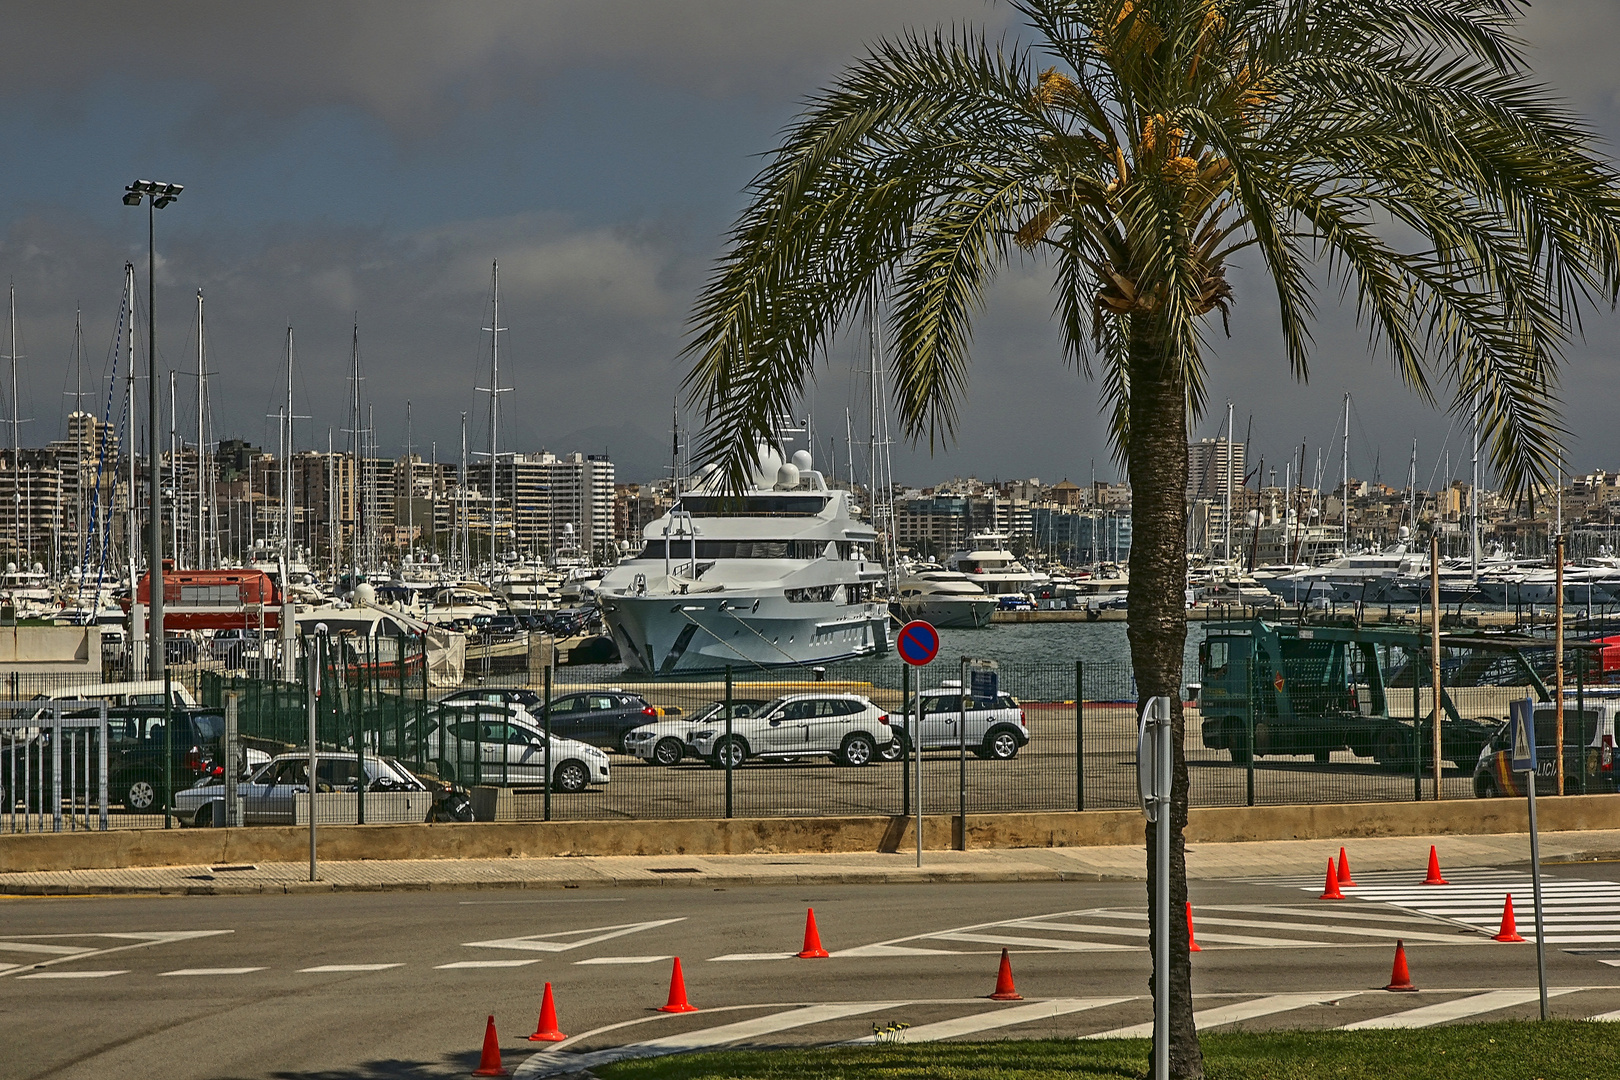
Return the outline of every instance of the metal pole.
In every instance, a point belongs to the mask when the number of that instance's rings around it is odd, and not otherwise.
[[[163,673],[164,695],[164,756],[163,779],[164,829],[173,828],[172,802],[173,776],[173,728],[174,720],[173,701],[169,675],[165,668]]]
[[[1589,745],[1584,707],[1584,667],[1588,654],[1583,651],[1577,653],[1577,663],[1575,672],[1577,704],[1577,735],[1581,765],[1579,781],[1580,794],[1587,794],[1588,781],[1587,756],[1587,749]]]
[[[1564,752],[1565,736],[1564,691],[1564,564],[1565,538],[1561,531],[1556,539],[1555,649],[1554,667],[1555,687],[1555,716],[1556,794],[1562,796],[1566,793]]]
[[[1432,748],[1433,756],[1433,795],[1436,802],[1442,798],[1442,702],[1440,639],[1440,619],[1441,615],[1438,568],[1439,552],[1439,533],[1432,533],[1430,541],[1431,643],[1431,671],[1433,706]]]
[[[242,825],[237,812],[239,757],[239,694],[233,691],[224,694],[224,728],[223,737],[224,765],[223,788],[225,797],[223,823],[227,827]]]
[[[916,819],[916,865],[920,868],[922,864],[923,842],[923,788],[921,710],[920,693],[922,680],[918,677],[916,689],[909,696],[910,707],[908,728],[915,729],[915,774],[916,790],[914,804]],[[910,689],[910,665],[906,664],[903,670],[903,698]]]
[[[1419,675],[1422,652],[1422,641],[1420,637],[1415,640],[1411,659],[1412,681],[1413,723],[1411,741],[1413,756],[1414,801],[1422,801],[1422,752],[1420,711],[1421,712]]]
[[[148,619],[149,678],[162,679],[165,674],[162,546],[161,481],[160,456],[156,441],[160,425],[160,401],[157,373],[155,325],[155,198],[149,194],[147,200],[149,212],[149,279],[148,318],[149,340],[148,367],[148,500],[149,504],[148,565],[151,586]]]
[[[1531,844],[1534,914],[1535,918],[1538,979],[1540,1003],[1540,1018],[1544,1021],[1549,1018],[1545,950],[1545,939],[1536,806],[1536,771],[1525,772],[1528,795],[1528,807]],[[1535,738],[1532,724],[1531,738]]]
[[[308,720],[308,767],[307,784],[309,804],[309,881],[318,881],[317,848],[316,782],[317,774],[317,711],[326,640],[323,623],[313,639],[306,639],[306,648],[309,654],[306,658],[306,696]]]
[[[545,762],[546,782],[544,786],[544,820],[551,821],[552,761],[552,732],[551,728],[553,687],[553,668],[549,658],[543,672],[543,690],[544,694],[543,719],[545,742]]]
[[[1172,719],[1169,700],[1161,698],[1163,709],[1155,732],[1158,812],[1154,828],[1156,844],[1155,921],[1155,962],[1154,1077],[1158,1080],[1168,1079],[1170,936],[1170,789],[1172,781]]]
[[[360,707],[355,710],[354,721],[356,769],[357,824],[365,824],[365,800],[366,778],[364,766],[364,700],[366,683],[371,672],[375,670],[376,657],[374,647],[374,639],[368,634],[365,638],[368,656],[367,660],[371,666],[370,671],[363,673],[360,688]],[[375,708],[375,695],[373,695],[373,705]]]
[[[902,665],[902,691],[899,732],[895,737],[901,740],[901,777],[902,797],[901,816],[904,821],[909,821],[911,817],[912,796],[911,779],[911,758],[915,741],[915,733],[907,722],[906,711],[910,701],[907,692],[907,665]]]
[[[1083,700],[1083,662],[1076,660],[1075,665],[1075,687],[1076,779],[1076,797],[1077,811],[1083,811],[1085,807]]]
[[[731,743],[733,723],[733,671],[731,665],[725,667],[725,698],[724,707],[726,750],[723,760],[725,771],[725,817],[729,820],[733,815],[733,782],[731,762]]]
[[[965,757],[965,729],[967,706],[968,678],[968,658],[964,656],[960,662],[958,739],[959,759],[959,804],[957,849],[963,851],[967,849],[966,826]]]

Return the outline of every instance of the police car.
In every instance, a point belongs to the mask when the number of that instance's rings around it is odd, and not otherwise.
[[[1574,695],[1566,696],[1564,712],[1565,794],[1595,794],[1620,792],[1620,773],[1616,761],[1616,718],[1620,713],[1620,697],[1596,697],[1588,691],[1581,710]],[[1476,797],[1525,796],[1524,774],[1512,771],[1513,735],[1511,722],[1502,724],[1480,752],[1472,778]],[[1537,794],[1556,794],[1556,710],[1554,702],[1537,702],[1534,707],[1537,768]]]

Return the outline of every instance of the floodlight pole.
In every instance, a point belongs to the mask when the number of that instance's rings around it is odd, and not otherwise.
[[[155,322],[155,210],[175,200],[183,189],[181,185],[139,180],[127,187],[123,200],[126,205],[138,205],[144,200],[149,210],[148,323],[149,334],[148,353],[148,500],[149,504],[148,551],[149,596],[148,611],[148,657],[149,679],[158,680],[164,677],[166,662],[164,649],[161,464],[156,439],[161,424],[157,369]],[[129,495],[133,505],[134,491]],[[129,451],[134,453],[133,441]]]

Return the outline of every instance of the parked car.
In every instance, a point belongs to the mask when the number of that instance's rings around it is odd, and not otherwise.
[[[853,694],[801,693],[776,698],[749,717],[732,719],[732,732],[728,737],[722,724],[707,723],[692,732],[688,745],[714,768],[736,767],[749,758],[780,759],[827,755],[846,766],[862,766],[870,763],[893,738],[889,716],[867,698]]]
[[[998,610],[1005,611],[1032,611],[1037,609],[1037,604],[1026,595],[1017,593],[999,595],[997,599]]]
[[[663,719],[634,728],[623,737],[626,752],[651,763],[667,766],[678,764],[689,754],[688,737],[704,725],[713,722],[720,725],[719,730],[724,731],[725,701],[717,701],[703,708],[692,716]],[[749,717],[766,703],[765,699],[734,699],[732,701],[734,727],[736,719]]]
[[[1564,755],[1566,793],[1614,793],[1620,790],[1620,769],[1616,760],[1616,719],[1620,714],[1620,699],[1587,697],[1584,710],[1577,710],[1577,701],[1568,697],[1564,709],[1565,734]],[[1476,797],[1525,796],[1523,775],[1512,771],[1513,735],[1511,723],[1504,722],[1481,750],[1473,772],[1473,786]],[[1554,702],[1537,702],[1534,709],[1537,768],[1537,794],[1556,794],[1556,710]]]
[[[237,787],[246,825],[289,824],[295,820],[295,795],[308,793],[308,753],[289,753],[271,759]],[[175,794],[175,812],[182,824],[208,827],[214,822],[213,804],[224,801],[224,781],[209,775]],[[364,763],[368,792],[429,792],[426,784],[393,758],[367,756]],[[355,755],[317,752],[317,791],[358,791]],[[424,797],[424,821],[433,800]]]
[[[970,752],[983,759],[1010,760],[1029,742],[1029,733],[1023,709],[1011,694],[1001,693],[993,700],[976,699],[964,694],[959,681],[945,681],[938,689],[921,691],[920,749],[955,749],[963,743]],[[896,714],[889,719],[897,737],[880,752],[884,760],[893,761],[904,757],[911,738],[908,716]],[[962,723],[964,704],[966,721]]]
[[[544,786],[546,782],[546,741],[540,721],[521,705],[488,705],[475,708],[442,709],[424,719],[419,732],[425,757],[430,757],[440,778],[465,785]],[[608,756],[601,750],[580,740],[559,736],[554,725],[550,746],[551,780],[554,791],[581,792],[593,783],[606,784],[610,777]],[[405,745],[414,745],[418,734],[413,720]]]
[[[459,705],[473,703],[516,704],[537,712],[542,700],[539,694],[526,688],[497,687],[487,688],[481,687],[457,691],[441,699],[441,704]]]
[[[601,748],[627,752],[625,736],[632,730],[663,716],[663,711],[651,705],[641,696],[616,689],[578,693],[555,698],[551,706],[551,730],[553,734],[579,740]]]

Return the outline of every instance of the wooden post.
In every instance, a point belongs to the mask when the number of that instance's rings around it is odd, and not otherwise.
[[[1431,640],[1431,673],[1433,704],[1432,748],[1433,756],[1433,798],[1438,801],[1442,798],[1442,688],[1440,638],[1440,604],[1438,566],[1439,554],[1438,532],[1431,534],[1430,542]]]
[[[1555,669],[1555,743],[1556,765],[1556,795],[1565,795],[1565,770],[1564,753],[1565,731],[1564,694],[1564,561],[1565,539],[1561,533],[1556,537],[1555,550]]]

